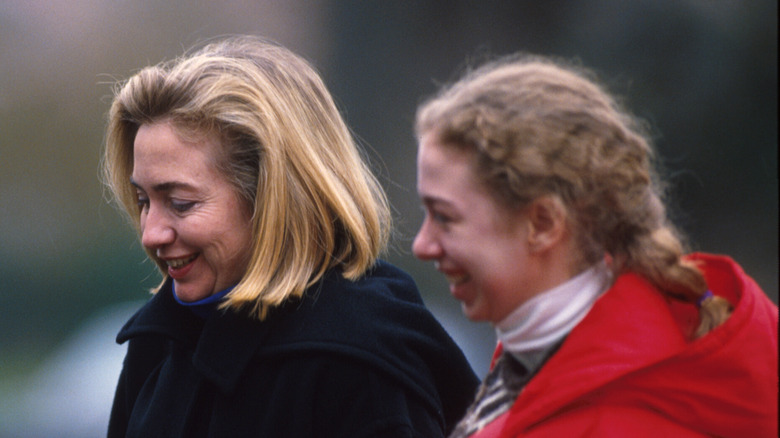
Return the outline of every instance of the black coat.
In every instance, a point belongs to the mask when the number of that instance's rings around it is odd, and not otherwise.
[[[471,401],[478,381],[462,353],[424,305],[411,278],[393,266],[382,262],[357,282],[346,281],[335,270],[307,291],[302,299],[273,310],[264,323],[234,311],[218,312],[204,320],[174,301],[169,282],[127,322],[116,339],[120,343],[130,341],[116,393],[107,436],[111,437],[439,437],[452,429]]]

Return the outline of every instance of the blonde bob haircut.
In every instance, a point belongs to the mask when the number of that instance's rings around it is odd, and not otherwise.
[[[306,61],[283,47],[255,37],[234,37],[211,43],[178,59],[145,68],[123,83],[117,84],[109,114],[105,151],[102,162],[104,180],[140,234],[140,217],[136,192],[130,182],[133,166],[133,151],[135,135],[141,125],[162,122],[171,123],[182,137],[212,136],[224,149],[216,166],[251,208],[254,239],[247,272],[222,304],[222,308],[247,309],[258,319],[264,319],[269,309],[293,297],[299,297],[329,269],[337,268],[346,279],[355,280],[370,268],[387,245],[391,224],[389,204],[381,186],[371,172],[321,78]],[[152,251],[146,250],[165,276],[167,267]]]
[[[446,145],[473,152],[476,173],[498,202],[511,208],[521,208],[540,196],[554,196],[565,205],[569,225],[576,237],[581,260],[589,265],[609,256],[615,274],[631,271],[641,274],[667,295],[693,303],[703,299],[707,287],[702,272],[682,255],[686,251],[682,235],[670,221],[663,200],[663,184],[655,168],[655,153],[642,124],[626,111],[596,82],[592,73],[580,67],[542,57],[520,54],[496,60],[468,73],[464,77],[421,105],[417,112],[416,129],[418,136],[431,133]],[[718,296],[702,300],[699,327],[695,336],[700,336],[729,318],[729,302]]]

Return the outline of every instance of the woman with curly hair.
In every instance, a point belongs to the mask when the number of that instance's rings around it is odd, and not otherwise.
[[[493,324],[499,341],[491,369],[469,410],[450,437],[629,437],[777,436],[778,309],[736,263],[727,257],[704,254],[686,254],[680,233],[670,224],[662,198],[662,184],[653,167],[654,153],[640,125],[582,69],[534,56],[511,56],[476,69],[423,104],[417,112],[418,158],[418,192],[427,214],[412,247],[417,258],[434,261],[468,318]]]

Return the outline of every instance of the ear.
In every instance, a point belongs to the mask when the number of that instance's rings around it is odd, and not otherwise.
[[[562,241],[567,232],[567,211],[561,200],[557,196],[551,195],[547,195],[537,198],[528,205],[526,211],[528,222],[529,231],[528,236],[529,249],[533,252],[542,252],[554,247]]]

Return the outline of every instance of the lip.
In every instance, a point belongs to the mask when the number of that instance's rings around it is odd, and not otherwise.
[[[448,283],[454,286],[457,286],[463,283],[468,280],[468,276],[464,274],[450,274],[444,273],[446,279]]]
[[[459,301],[465,302],[470,300],[470,294],[468,294],[466,289],[463,287],[464,281],[459,283],[449,283],[449,291],[452,296]]]
[[[168,272],[169,276],[175,280],[181,279],[189,273],[192,269],[196,260],[198,259],[198,255],[196,254],[186,257],[166,258],[162,259],[168,266]],[[190,259],[184,264],[179,266],[179,261]]]
[[[469,281],[470,277],[465,273],[461,271],[442,269],[438,269],[444,276],[449,285],[450,292],[453,297],[461,301],[465,299],[462,293],[459,293],[462,285]]]
[[[459,269],[449,268],[444,267],[444,268],[437,264],[436,269],[443,275],[444,275],[448,283],[456,285],[460,284],[468,280],[469,277],[467,273]]]

